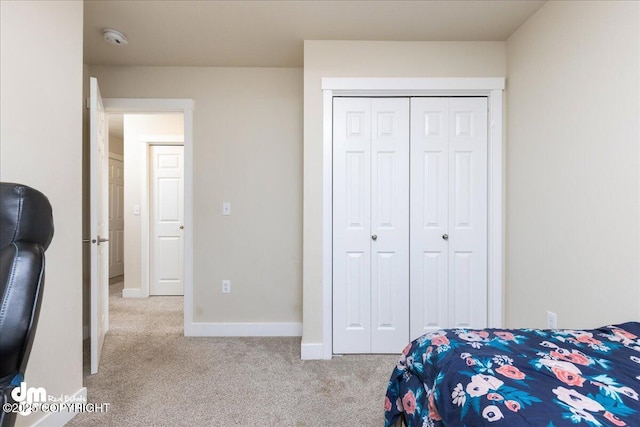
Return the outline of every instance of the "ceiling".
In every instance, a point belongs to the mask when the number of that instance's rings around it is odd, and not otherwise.
[[[504,41],[523,23],[543,5],[544,1],[535,0],[447,1],[418,0],[410,1],[352,1],[296,0],[278,1],[226,1],[84,0],[84,62],[91,65],[233,66],[270,67],[303,67],[303,40],[437,41]],[[102,32],[103,28],[112,28],[124,33],[130,42],[125,46],[112,46],[103,41]]]

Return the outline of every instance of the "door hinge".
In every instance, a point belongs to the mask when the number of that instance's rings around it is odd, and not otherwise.
[[[85,107],[86,109],[90,109],[90,97],[88,97],[84,100],[86,101],[85,103]]]

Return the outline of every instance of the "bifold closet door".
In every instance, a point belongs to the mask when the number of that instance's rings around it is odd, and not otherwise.
[[[487,318],[487,98],[411,98],[411,298],[410,305],[411,340],[433,329],[463,327],[481,328],[486,326]]]
[[[407,344],[409,333],[409,98],[334,98],[333,141],[333,352],[338,353],[397,353]]]

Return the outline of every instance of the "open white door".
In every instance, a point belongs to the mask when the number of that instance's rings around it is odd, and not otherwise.
[[[109,223],[108,168],[108,136],[107,119],[96,78],[90,78],[90,85],[90,217],[91,239],[91,374],[97,373],[99,365],[102,347],[109,323],[108,300],[109,273],[108,269],[109,265],[108,227]]]

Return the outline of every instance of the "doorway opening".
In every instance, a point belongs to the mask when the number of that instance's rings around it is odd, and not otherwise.
[[[110,208],[110,240],[114,240],[114,250],[109,252],[109,294],[119,301],[131,301],[130,297],[144,298],[155,293],[149,289],[150,268],[157,263],[149,246],[153,231],[150,206],[155,201],[150,184],[153,178],[148,174],[154,169],[150,154],[155,146],[173,145],[181,148],[180,168],[183,173],[179,180],[169,184],[164,194],[179,193],[182,203],[178,209],[175,203],[167,203],[162,214],[180,212],[175,224],[182,234],[182,245],[174,246],[174,253],[168,258],[177,260],[179,274],[174,274],[174,278],[180,279],[181,291],[168,294],[179,295],[180,321],[179,327],[188,336],[192,328],[192,247],[193,243],[192,224],[192,145],[193,101],[184,99],[103,99],[104,111],[108,116],[106,122],[111,121],[116,135],[121,121],[122,149],[119,153],[117,135],[110,151],[112,160],[122,160],[123,182],[120,189],[116,179],[109,187],[113,193],[114,204]],[[117,229],[120,212],[125,227],[120,234]],[[92,360],[91,372],[98,372]],[[159,260],[161,265],[168,266],[167,260]],[[162,160],[164,167],[168,164],[166,155]],[[167,295],[166,290],[160,290],[157,295]],[[92,306],[88,317],[94,318]],[[123,264],[121,268],[117,265],[120,257]],[[122,193],[122,199],[117,199],[118,192]],[[144,260],[142,253],[147,254]],[[98,359],[101,352],[97,351]]]

